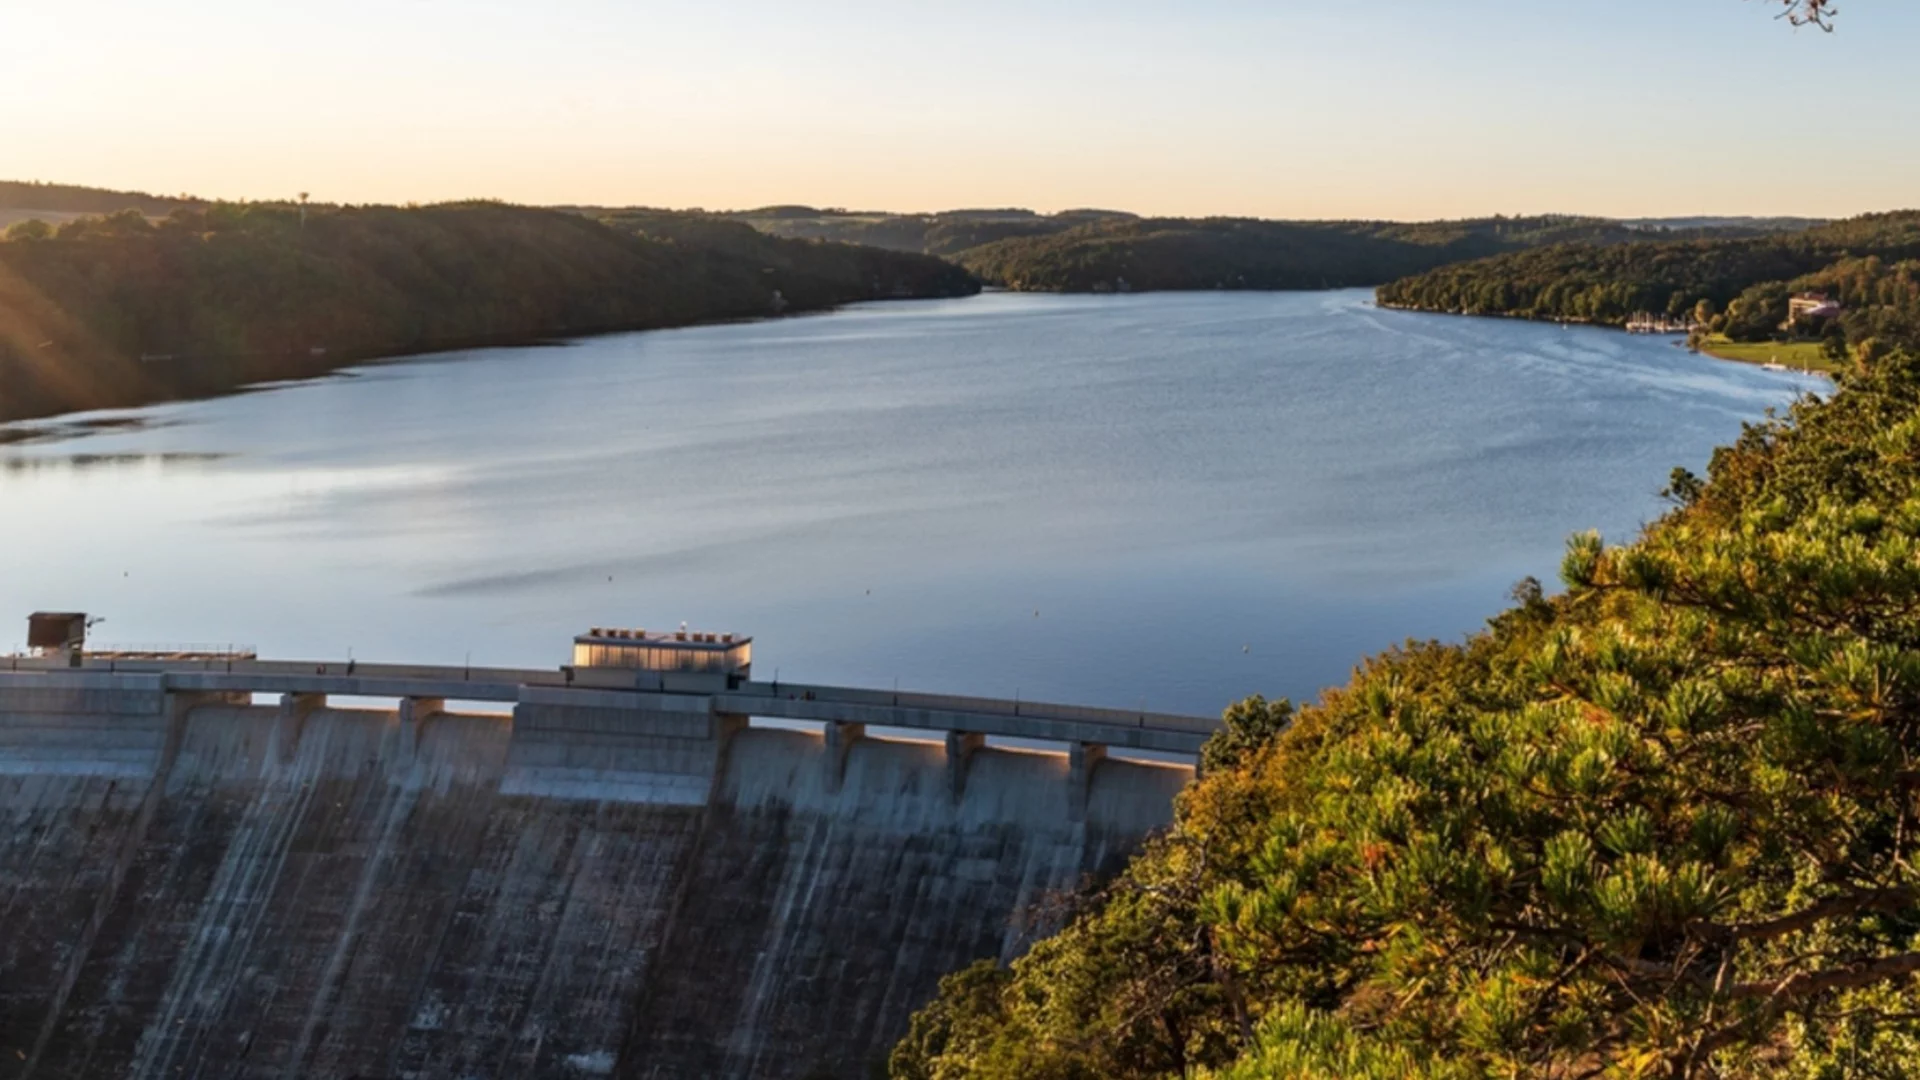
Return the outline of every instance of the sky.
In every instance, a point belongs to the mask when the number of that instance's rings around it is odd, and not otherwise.
[[[0,66],[0,177],[215,197],[397,203],[487,196],[522,203],[742,208],[778,203],[907,211],[973,206],[1106,207],[1151,214],[1414,219],[1548,211],[1613,215],[1772,214],[1826,217],[1920,205],[1920,97],[1910,82],[1920,47],[1920,1],[1846,0],[1834,34],[1786,26],[1771,0],[982,0],[957,5],[915,0],[333,0],[327,4],[255,0],[0,0],[8,57]]]

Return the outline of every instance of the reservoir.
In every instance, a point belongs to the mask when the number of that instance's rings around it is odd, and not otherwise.
[[[0,489],[11,567],[0,579],[0,647],[19,645],[30,609],[77,609],[106,617],[92,635],[104,644],[252,644],[268,657],[550,666],[565,662],[573,635],[591,626],[692,626],[754,635],[755,676],[1211,714],[1247,693],[1310,697],[1368,654],[1409,638],[1459,639],[1505,605],[1512,584],[1530,574],[1552,585],[1566,535],[1590,527],[1623,541],[1664,508],[1657,493],[1676,464],[1702,471],[1714,447],[1821,381],[1693,356],[1666,340],[1586,328],[1381,311],[1362,290],[1321,293],[1196,293],[1098,297],[992,294],[963,300],[868,304],[826,315],[438,355],[212,400],[35,422],[35,436],[0,447]]]

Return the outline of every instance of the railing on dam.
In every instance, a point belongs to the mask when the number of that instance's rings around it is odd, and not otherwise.
[[[948,711],[1027,718],[1039,718],[1194,731],[1209,733],[1219,724],[1215,718],[1076,705],[917,692],[861,689],[821,685],[749,682],[726,695],[730,701],[753,701],[757,699],[809,699],[853,705]]]
[[[632,694],[637,705],[662,696],[718,714],[937,731],[967,735],[1009,737],[1192,754],[1218,725],[1216,718],[1008,699],[780,682],[761,682],[676,673],[592,668],[527,669],[323,661],[275,661],[233,656],[169,659],[87,655],[76,669],[60,658],[11,657],[0,663],[0,671],[160,676],[165,689],[184,692],[253,693],[512,702],[526,701],[529,691],[594,691]]]

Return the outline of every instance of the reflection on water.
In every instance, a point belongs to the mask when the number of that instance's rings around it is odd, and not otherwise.
[[[1496,610],[1518,577],[1553,575],[1566,533],[1591,526],[1622,539],[1661,509],[1656,493],[1674,464],[1699,468],[1741,425],[1818,383],[1690,355],[1665,341],[1604,331],[1375,311],[1362,292],[1055,297],[1010,295],[859,307],[828,316],[591,339],[566,348],[504,349],[384,365],[261,393],[35,426],[72,435],[0,447],[0,500],[11,520],[57,524],[13,532],[17,573],[0,579],[0,619],[38,608],[80,608],[109,616],[109,638],[252,640],[268,655],[541,665],[561,663],[571,634],[590,625],[694,624],[756,635],[756,671],[771,676],[1207,712],[1250,692],[1301,695],[1341,678],[1359,656],[1410,636],[1456,638]]]
[[[157,426],[161,422],[152,417],[120,410],[110,410],[91,413],[76,414],[51,420],[23,421],[0,425],[0,446],[61,442],[107,432],[138,430]]]
[[[60,455],[0,455],[0,468],[11,473],[94,469],[108,467],[151,467],[166,468],[189,467],[221,460],[229,455],[214,453],[177,451],[173,452],[145,453],[131,452],[104,454],[79,453]]]

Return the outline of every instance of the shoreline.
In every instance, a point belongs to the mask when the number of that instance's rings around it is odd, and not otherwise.
[[[857,298],[821,306],[774,313],[717,316],[680,321],[531,334],[501,334],[389,347],[367,347],[330,353],[318,363],[294,364],[289,374],[237,383],[204,392],[141,395],[137,393],[91,405],[53,411],[10,414],[0,405],[0,448],[41,441],[52,433],[42,424],[95,413],[142,409],[165,404],[209,400],[253,392],[263,387],[298,384],[336,376],[355,368],[409,361],[428,356],[483,349],[552,347],[561,349],[577,341],[613,335],[775,321],[831,314],[861,304],[922,300],[960,299],[992,293],[1043,295],[1099,295],[984,286],[975,292],[949,295]],[[1448,311],[1380,301],[1377,296],[1369,302],[1377,309],[1408,313],[1589,327],[1629,333],[1624,327],[1583,319],[1552,319],[1508,313]],[[1691,348],[1683,335],[1646,335],[1674,338],[1672,344],[1723,362],[1765,367],[1767,362],[1755,356],[1733,355],[1710,346]],[[1332,289],[1280,290],[1145,290],[1141,292],[1320,292],[1353,291],[1365,286]],[[1807,367],[1785,364],[1784,371],[1832,379],[1831,366]],[[1721,344],[1719,349],[1782,348],[1778,343]],[[111,427],[112,422],[88,422],[82,426]],[[257,357],[261,359],[300,359],[287,357]],[[69,438],[91,433],[74,431]],[[1814,343],[1789,343],[1804,347]]]
[[[1747,364],[1775,370],[1832,378],[1837,367],[1826,357],[1818,342],[1779,342],[1737,343],[1721,341],[1703,343],[1692,347],[1692,351],[1726,362]],[[1763,360],[1760,354],[1763,350],[1768,354]],[[1753,355],[1740,355],[1749,351]]]
[[[951,295],[860,297],[824,305],[763,314],[730,314],[684,320],[526,334],[495,334],[391,346],[365,346],[328,350],[324,357],[294,354],[182,355],[176,359],[206,362],[278,363],[284,365],[284,373],[181,393],[143,393],[136,389],[90,404],[62,408],[54,411],[10,410],[0,401],[0,447],[33,441],[44,434],[33,425],[91,413],[141,409],[166,404],[208,400],[248,393],[262,386],[302,383],[335,376],[350,369],[413,360],[420,357],[482,349],[564,347],[580,340],[622,334],[773,321],[830,314],[858,304],[924,300],[961,299],[980,294],[976,292]]]
[[[1634,335],[1622,325],[1585,319],[1556,319],[1501,312],[1472,312],[1445,310],[1385,302],[1376,297],[1374,304],[1379,309],[1418,314],[1429,314],[1460,318],[1483,318],[1566,326],[1578,326],[1615,331],[1633,336],[1670,338],[1675,346],[1719,361],[1766,368],[1771,359],[1738,354],[1745,350],[1782,352],[1789,356],[1789,362],[1782,362],[1779,369],[1790,373],[1819,376],[1831,380],[1835,369],[1823,354],[1819,355],[1818,366],[1791,363],[1796,352],[1801,360],[1810,360],[1809,351],[1817,354],[1820,347],[1816,342],[1773,342],[1745,343],[1721,342],[1690,347],[1687,336],[1675,333]]]

